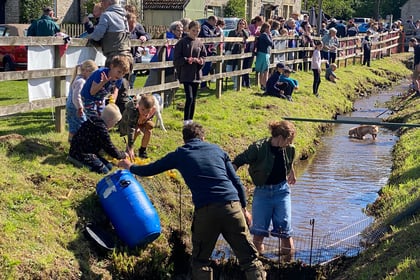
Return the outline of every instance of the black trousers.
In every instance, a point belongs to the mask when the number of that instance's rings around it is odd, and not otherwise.
[[[313,94],[318,94],[318,92],[319,86],[321,82],[320,71],[317,69],[312,69],[314,78],[313,83]]]

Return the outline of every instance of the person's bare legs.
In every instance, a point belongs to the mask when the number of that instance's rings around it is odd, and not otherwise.
[[[290,236],[289,238],[281,238],[281,243],[280,254],[282,258],[282,260],[286,262],[290,262],[292,259],[293,254],[294,256],[295,249],[293,240]]]
[[[268,78],[268,71],[266,71],[259,74],[261,75],[259,75],[260,81],[260,85],[264,87],[265,89]]]
[[[152,128],[147,127],[143,132],[143,137],[141,143],[141,147],[142,147],[146,148],[148,145],[150,141],[152,133]]]
[[[260,236],[254,235],[253,238],[253,242],[258,252],[261,254],[264,252],[264,243],[263,245],[264,236]]]

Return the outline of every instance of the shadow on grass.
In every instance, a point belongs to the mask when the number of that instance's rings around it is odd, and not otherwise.
[[[25,136],[33,134],[46,133],[54,131],[55,125],[52,112],[50,111],[43,110],[41,111],[35,111],[8,116],[5,118],[0,118],[0,123],[5,122],[5,125],[1,124],[2,128],[1,134],[5,135],[13,133],[17,133]]]
[[[40,139],[36,138],[32,138],[28,139],[23,138],[18,144],[14,145],[7,143],[8,149],[7,156],[12,157],[18,155],[21,160],[32,161],[40,157],[46,158],[42,161],[42,164],[57,165],[66,162],[67,152],[65,148],[61,142],[50,142]],[[10,134],[13,135],[21,135],[17,134]]]
[[[69,243],[68,247],[73,253],[79,264],[80,275],[80,279],[104,279],[104,275],[96,268],[94,273],[91,264],[94,263],[105,263],[106,265],[101,268],[112,272],[112,266],[110,262],[112,251],[102,247],[92,239],[89,238],[86,230],[86,226],[92,224],[108,230],[110,226],[109,222],[102,209],[97,196],[95,192],[84,198],[76,208],[76,211],[79,219],[76,227],[77,235],[75,239]],[[113,236],[110,232],[109,236]]]

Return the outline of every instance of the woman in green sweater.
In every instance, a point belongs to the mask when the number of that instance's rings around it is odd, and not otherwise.
[[[293,166],[293,162],[295,155],[295,149],[292,143],[296,134],[296,130],[294,124],[288,121],[272,121],[268,124],[272,136],[257,141],[250,145],[245,151],[240,154],[233,160],[233,164],[236,169],[245,164],[249,165],[248,171],[256,187],[254,191],[252,210],[253,219],[250,231],[254,235],[253,240],[258,252],[263,253],[264,249],[263,241],[264,237],[268,237],[270,224],[272,223],[273,227],[271,231],[271,235],[281,238],[281,244],[280,253],[285,256],[285,260],[290,260],[294,250],[293,240],[291,236],[292,231],[291,222],[291,196],[289,184],[295,184],[296,178]]]

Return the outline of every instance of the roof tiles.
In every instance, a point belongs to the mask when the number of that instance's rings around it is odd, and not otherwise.
[[[161,9],[165,10],[169,9],[176,10],[183,10],[185,6],[189,1],[190,0],[143,0],[143,8],[146,9]]]

